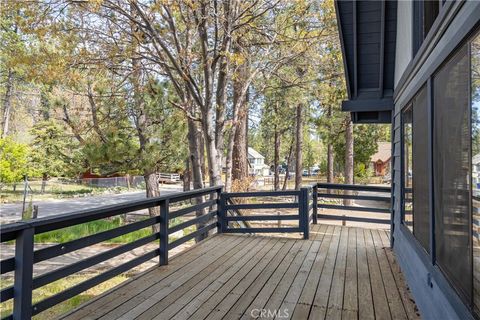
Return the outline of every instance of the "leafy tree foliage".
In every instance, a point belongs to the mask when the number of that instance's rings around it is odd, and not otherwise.
[[[11,183],[17,182],[22,180],[23,176],[28,173],[28,161],[29,163],[28,154],[28,146],[24,144],[13,141],[10,137],[0,138],[0,184]]]
[[[73,169],[74,163],[71,156],[72,147],[68,139],[65,135],[63,128],[55,122],[51,120],[46,120],[36,123],[31,130],[33,141],[31,145],[30,162],[31,169],[30,170],[32,176],[41,176],[45,181],[48,177],[55,176],[63,176],[68,172]]]

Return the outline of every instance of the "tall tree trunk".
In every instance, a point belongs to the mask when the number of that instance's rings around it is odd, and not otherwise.
[[[186,161],[185,162],[185,169],[183,173],[183,191],[189,191],[191,186],[191,177],[190,162],[190,157],[187,157]]]
[[[135,126],[139,145],[140,157],[147,157],[147,147],[150,142],[150,137],[147,132],[148,127],[150,122],[145,111],[144,88],[141,80],[143,71],[138,52],[139,43],[136,37],[131,37],[132,52],[131,63],[132,71],[129,79],[133,89],[133,111],[135,115]],[[160,196],[160,189],[156,170],[155,166],[143,167],[143,175],[146,186],[146,197],[148,198]],[[91,107],[93,128],[103,142],[107,139],[99,124],[98,106],[96,104],[94,94],[94,89],[89,82],[87,90],[88,99]],[[151,207],[148,209],[150,217],[160,216],[160,207]],[[138,32],[137,26],[133,23],[130,25],[132,33]],[[155,223],[152,227],[153,232],[159,232],[159,225]],[[131,6],[132,15],[136,15],[134,8]]]
[[[232,159],[232,179],[240,181],[245,180],[248,176],[248,144],[247,140],[248,120],[248,99],[239,107],[238,118],[238,126],[234,138],[233,150]]]
[[[275,191],[279,190],[279,169],[280,149],[280,145],[281,141],[280,140],[280,133],[279,133],[276,125],[275,124],[274,139],[274,189]]]
[[[201,146],[200,141],[203,140],[202,133],[198,123],[191,119],[188,119],[188,138],[189,154],[189,158],[191,166],[191,175],[194,189],[200,189],[204,187],[203,178],[202,168],[203,150],[199,147]]]
[[[345,184],[354,184],[354,146],[353,129],[353,125],[350,118],[349,114],[346,119],[346,127],[345,136],[346,140],[345,163]],[[349,199],[344,199],[344,205],[352,205],[353,201]],[[351,194],[351,191],[345,191],[346,194]]]
[[[197,142],[197,146],[196,146],[198,154],[198,158],[200,162],[200,167],[199,169],[201,173],[202,185],[203,186],[204,186],[206,181],[207,181],[207,166],[205,152],[205,139],[203,133],[199,131],[196,136]],[[201,126],[200,126],[196,124],[195,126],[198,130],[201,130]]]
[[[294,143],[295,139],[292,139],[292,141],[290,145],[289,151],[287,159],[287,167],[283,184],[282,189],[283,190],[285,191],[287,189],[288,181],[290,173],[290,167],[293,155],[293,151]]]
[[[333,183],[334,181],[334,158],[333,145],[330,143],[328,143],[327,148],[327,183]]]
[[[222,156],[217,148],[215,138],[215,128],[213,122],[213,118],[207,114],[203,125],[206,148],[208,166],[209,178],[210,186],[217,186],[222,184],[221,174],[222,162]]]
[[[204,186],[202,168],[203,149],[201,151],[201,142],[203,139],[202,132],[199,123],[191,119],[188,119],[188,135],[189,157],[189,161],[191,165],[191,176],[193,183],[193,189],[202,189]],[[204,196],[195,198],[195,203],[198,204],[205,202]],[[196,243],[204,239],[206,235],[198,235],[195,239]],[[204,214],[204,210],[196,210],[196,216],[199,217]],[[196,224],[197,231],[198,230],[204,227],[206,223],[200,223]]]
[[[48,180],[48,175],[47,173],[43,173],[42,176],[41,193],[43,194],[45,192],[47,180]]]
[[[302,114],[303,104],[299,103],[296,108],[296,135],[295,133],[296,138],[295,161],[295,189],[298,190],[300,189],[302,183],[303,163],[302,155],[303,133],[303,118]]]
[[[233,157],[234,139],[236,128],[234,124],[231,129],[230,135],[228,141],[227,149],[227,153],[225,161],[225,190],[230,193],[232,186],[232,159]]]
[[[327,183],[333,183],[334,181],[334,154],[332,140],[333,140],[331,136],[328,137],[327,154]],[[331,124],[332,108],[330,105],[327,110],[327,116],[329,120],[328,125],[329,130],[329,134],[331,135],[332,129]],[[331,189],[327,189],[327,193],[331,193]]]
[[[147,170],[145,170],[143,176],[145,181],[146,187],[146,196],[147,198],[156,197],[160,196],[160,191],[156,172],[151,172]],[[158,207],[151,207],[148,209],[149,215],[150,217],[159,216],[160,214],[160,208]],[[159,228],[158,224],[153,224],[155,225],[152,225],[153,232],[159,232]]]
[[[233,82],[233,112],[232,127],[229,139],[226,162],[226,190],[231,191],[232,180],[236,180],[240,181],[245,179],[248,175],[247,153],[246,152],[247,148],[246,125],[248,110],[248,88],[244,88],[248,81],[249,73],[249,65],[245,63],[240,66],[237,74]]]
[[[11,101],[13,89],[13,80],[14,82],[13,72],[10,68],[8,71],[7,80],[5,86],[5,94],[3,99],[2,112],[2,129],[1,136],[2,138],[7,136],[9,131],[9,126],[11,110]]]

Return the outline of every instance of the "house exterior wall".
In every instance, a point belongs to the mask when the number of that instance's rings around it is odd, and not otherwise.
[[[395,69],[395,78],[394,80],[395,86],[399,83],[400,77],[404,72],[408,64],[412,58],[412,23],[409,23],[412,21],[413,7],[411,1],[398,1],[397,6],[397,29],[396,46]]]
[[[413,8],[412,1],[398,1],[397,43],[394,103],[395,107],[392,123],[393,129],[392,166],[393,170],[392,183],[392,220],[393,248],[398,257],[399,262],[423,318],[428,319],[473,319],[469,309],[462,301],[451,286],[440,270],[406,227],[401,223],[402,204],[401,135],[401,111],[415,95],[423,85],[427,84],[427,91],[431,96],[431,78],[435,71],[478,25],[480,17],[480,1],[451,2],[447,1],[442,8],[431,30],[415,57],[411,56],[413,39],[411,27]],[[430,205],[430,216],[433,225],[433,205]],[[430,151],[429,167],[432,168],[432,156]],[[431,190],[433,178],[430,173],[429,181]],[[431,98],[427,98],[430,111],[431,109]],[[430,147],[432,140],[431,134],[428,139]],[[428,124],[431,133],[431,120]],[[429,120],[433,116],[429,111]],[[430,202],[434,198],[430,195]]]

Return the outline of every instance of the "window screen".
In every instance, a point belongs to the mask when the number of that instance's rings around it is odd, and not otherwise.
[[[472,196],[472,234],[473,256],[473,266],[474,290],[473,299],[474,309],[477,315],[480,316],[480,35],[477,35],[471,43],[470,51],[471,53],[471,131],[472,157],[471,164]]]
[[[469,175],[470,157],[469,66],[467,45],[465,45],[444,65],[434,77],[434,144],[433,148],[435,204],[435,238],[437,263],[461,294],[470,302],[471,294],[472,274],[470,230],[470,179]]]
[[[413,224],[413,195],[412,191],[413,183],[413,114],[412,105],[409,105],[402,113],[402,125],[403,147],[403,218],[403,223],[413,232],[414,225]]]
[[[403,222],[411,231],[427,252],[429,252],[430,240],[429,194],[428,171],[428,158],[429,154],[428,141],[428,117],[426,88],[424,86],[418,93],[407,108],[402,112],[403,130],[403,163],[404,167],[403,210]]]
[[[428,147],[428,110],[427,102],[426,87],[423,87],[414,99],[412,104],[413,112],[413,202],[413,207],[415,211],[413,216],[414,228],[414,234],[417,240],[420,242],[427,252],[429,252],[430,236],[429,196],[428,165],[429,148]]]

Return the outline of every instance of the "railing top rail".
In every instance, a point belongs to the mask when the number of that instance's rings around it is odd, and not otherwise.
[[[363,191],[388,192],[391,192],[391,187],[389,186],[377,186],[367,185],[345,184],[323,183],[319,183],[317,184],[318,188],[329,189],[342,190]]]
[[[2,225],[0,227],[1,242],[8,241],[15,238],[15,233],[21,230],[29,228],[36,228],[35,233],[41,233],[83,223],[108,217],[147,208],[156,205],[160,205],[161,202],[167,200],[171,203],[177,202],[221,190],[222,186],[211,187],[184,192],[178,192],[157,197],[131,201],[119,204],[109,205],[96,208],[88,209],[66,213],[48,217],[34,219]]]
[[[262,191],[240,192],[233,192],[223,193],[223,194],[226,198],[245,197],[252,197],[273,196],[298,196],[300,192],[301,191],[295,190],[287,190],[283,191]]]

